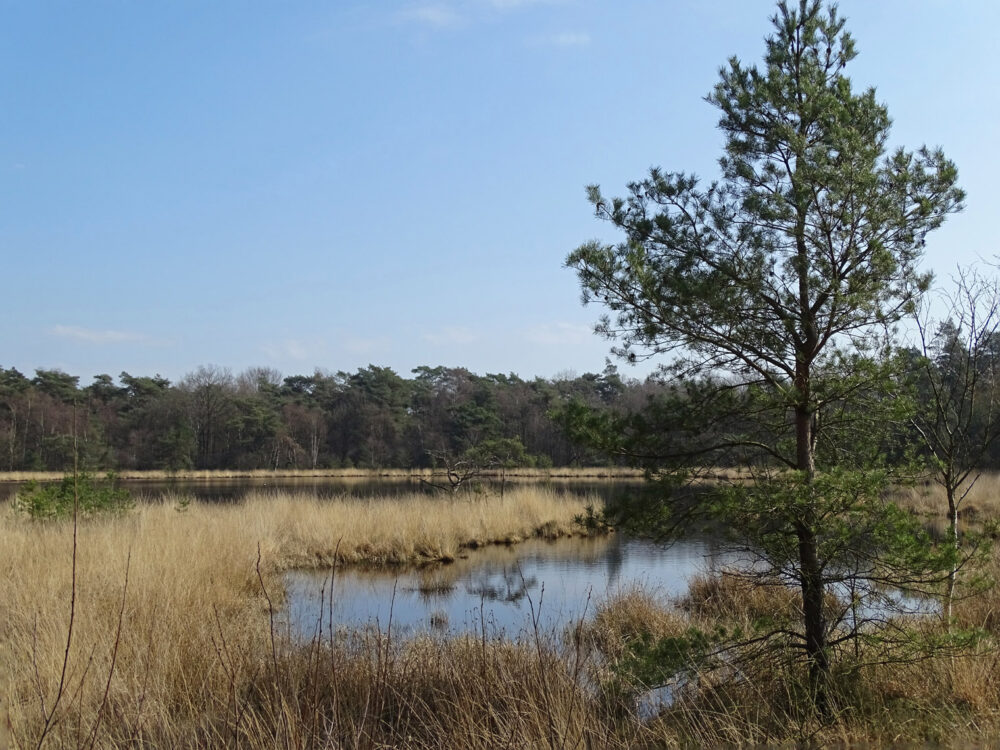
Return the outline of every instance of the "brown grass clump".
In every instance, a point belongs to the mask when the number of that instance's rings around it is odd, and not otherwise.
[[[580,678],[584,666],[583,657],[569,654],[544,637],[513,642],[465,637],[448,640],[419,638],[403,643],[388,643],[376,633],[354,635],[348,642],[300,649],[289,661],[279,661],[279,683],[281,699],[263,695],[264,704],[288,704],[290,717],[279,720],[263,734],[281,736],[281,726],[310,726],[301,720],[319,709],[318,734],[303,737],[305,747],[318,740],[321,747],[401,746],[422,748],[489,747],[501,744],[523,747],[622,747],[621,742],[610,736]],[[310,671],[310,660],[318,660],[324,668]],[[308,681],[295,686],[292,679],[307,675]],[[311,699],[310,690],[325,697],[318,702]]]
[[[770,659],[741,663],[737,669],[698,670],[675,691],[675,701],[656,716],[644,729],[682,746],[713,747],[773,746],[846,747],[926,747],[957,748],[997,746],[1000,739],[1000,677],[997,673],[998,661],[994,646],[987,646],[953,657],[946,654],[901,663],[880,661],[876,653],[867,658],[865,648],[858,663],[846,658],[836,664],[828,687],[832,716],[820,717],[812,705],[805,665],[788,657],[788,652],[773,652]]]
[[[328,567],[334,563],[394,564],[454,559],[462,549],[517,542],[535,536],[551,538],[582,533],[573,520],[592,499],[563,495],[539,488],[525,488],[508,491],[503,499],[482,500],[459,496],[414,495],[396,498],[324,500],[304,499],[288,495],[250,494],[237,513],[249,525],[256,538],[268,538],[273,560],[278,567]]]
[[[981,572],[985,578],[981,584],[967,583],[964,587],[961,583],[956,590],[956,598],[953,609],[953,613],[957,626],[965,628],[978,628],[994,635],[1000,635],[1000,581],[1000,551],[994,542],[993,554],[982,567]]]
[[[873,747],[924,744],[943,747],[992,746],[1000,736],[1000,660],[992,648],[984,647],[960,657],[942,656],[900,664],[887,664],[861,657],[860,664],[846,660],[835,669],[830,687],[834,714],[829,720],[818,716],[812,706],[804,663],[780,649],[749,654],[734,650],[712,669],[694,666],[690,674],[672,686],[673,703],[661,707],[654,717],[638,725],[633,739],[647,747],[677,746],[704,747],[783,746],[789,743],[812,743],[816,746]],[[578,627],[579,642],[601,654],[591,667],[600,684],[614,684],[615,676],[622,677],[618,665],[630,642],[678,637],[693,626],[707,632],[720,623],[748,622],[760,617],[780,621],[796,608],[795,592],[773,588],[754,593],[749,581],[730,575],[694,579],[689,593],[678,602],[683,609],[640,588],[630,589],[598,606],[594,618]]]
[[[256,666],[251,680],[242,679],[207,699],[200,712],[187,721],[125,722],[108,729],[105,746],[124,747],[140,738],[151,747],[338,748],[402,747],[414,748],[569,747],[623,748],[627,746],[603,722],[579,675],[585,665],[543,638],[515,642],[467,637],[445,640],[425,637],[395,642],[379,632],[364,631],[342,639],[297,646],[281,639]]]
[[[596,649],[604,658],[613,662],[621,658],[630,642],[645,639],[660,639],[677,635],[684,631],[689,625],[689,620],[656,595],[640,585],[632,585],[597,606],[593,618],[580,624],[574,635],[583,643]]]
[[[226,692],[227,670],[246,670],[250,654],[262,650],[267,629],[255,574],[256,545],[240,534],[231,535],[220,517],[177,514],[167,506],[145,508],[133,517],[92,520],[79,526],[75,597],[72,570],[73,528],[71,522],[35,523],[7,516],[0,531],[0,693],[8,699],[13,736],[24,739],[38,734],[43,716],[51,712],[61,680],[65,687],[57,729],[69,732],[70,715],[82,723],[78,730],[86,740],[108,689],[110,702],[122,715],[158,721],[170,716],[198,713],[206,701]],[[74,604],[72,637],[64,680],[60,679],[68,635],[71,600]],[[224,642],[230,657],[222,658],[218,647]],[[114,659],[113,681],[106,683]],[[126,577],[129,585],[121,609]]]
[[[752,622],[762,618],[787,620],[798,617],[801,612],[800,593],[779,581],[753,579],[730,572],[725,571],[719,574],[694,576],[690,581],[687,594],[679,601],[680,608],[701,619]]]
[[[959,511],[961,522],[968,523],[1000,518],[1000,472],[983,472],[976,480],[961,503]],[[948,512],[948,505],[944,489],[930,477],[926,477],[912,485],[898,488],[893,491],[892,498],[902,507],[922,516],[945,519]],[[966,491],[964,486],[960,492]]]

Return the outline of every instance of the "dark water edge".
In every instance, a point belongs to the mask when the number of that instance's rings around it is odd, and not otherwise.
[[[118,485],[129,490],[137,501],[157,501],[165,497],[184,496],[199,502],[238,502],[250,493],[277,493],[315,497],[322,499],[388,497],[412,494],[440,494],[440,490],[416,478],[341,478],[331,477],[271,478],[265,479],[248,477],[232,479],[119,480]],[[554,478],[545,480],[531,479],[508,480],[505,484],[505,492],[527,486],[548,488],[558,493],[593,494],[605,500],[611,500],[639,489],[644,483],[634,480],[581,480]],[[10,501],[23,482],[1,482],[0,487],[0,503]],[[479,490],[495,495],[500,492],[500,482],[486,480],[479,484]],[[463,492],[474,492],[476,488],[471,488]]]

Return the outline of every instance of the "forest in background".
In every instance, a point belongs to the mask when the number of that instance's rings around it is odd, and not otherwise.
[[[582,407],[607,414],[640,415],[665,435],[685,430],[668,405],[681,399],[713,398],[695,383],[654,375],[642,380],[623,376],[610,362],[602,372],[525,380],[513,373],[477,375],[464,368],[420,366],[407,379],[389,368],[371,365],[351,373],[341,371],[285,376],[271,368],[253,367],[237,374],[220,366],[201,366],[175,383],[161,376],[99,375],[82,388],[79,377],[54,369],[37,369],[30,379],[15,368],[0,368],[0,471],[70,471],[76,451],[81,468],[92,470],[172,470],[207,469],[252,470],[369,468],[440,468],[466,456],[485,464],[492,447],[506,466],[557,467],[635,464],[627,456],[590,446],[586,439],[574,440],[569,412]],[[929,335],[923,352],[913,348],[899,352],[904,362],[894,390],[925,405],[934,401],[931,383],[938,382],[937,402],[946,410],[961,408],[964,432],[981,444],[972,460],[975,469],[1000,470],[1000,441],[996,441],[995,369],[1000,359],[1000,334],[990,313],[974,341],[968,341],[967,321],[947,320]],[[901,460],[900,446],[918,446],[919,454],[928,451],[917,427],[922,420],[909,417],[884,436],[883,456]],[[683,437],[688,442],[714,439],[740,427],[729,419],[716,420]],[[777,438],[762,431],[757,437],[766,442]],[[978,379],[978,390],[966,391]]]
[[[623,378],[611,364],[603,372],[527,381],[513,374],[477,375],[463,368],[417,367],[408,379],[385,367],[370,365],[357,371],[285,376],[270,368],[250,368],[238,374],[217,366],[201,366],[174,384],[162,376],[100,375],[81,388],[80,377],[57,370],[37,369],[33,378],[0,366],[0,471],[65,471],[74,468],[74,442],[81,466],[88,469],[223,469],[430,468],[492,441],[504,441],[519,464],[544,467],[607,464],[608,457],[573,444],[553,418],[553,409],[570,401],[619,409],[638,408],[664,386],[654,381]]]

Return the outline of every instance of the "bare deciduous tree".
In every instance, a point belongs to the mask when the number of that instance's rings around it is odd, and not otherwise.
[[[954,291],[945,295],[946,313],[943,321],[934,322],[925,307],[915,315],[920,349],[915,375],[918,409],[912,421],[930,460],[933,479],[945,491],[950,536],[957,550],[959,543],[959,514],[961,506],[978,479],[983,466],[1000,433],[1000,283],[973,267],[957,269]],[[949,578],[944,614],[950,618],[955,586],[955,571]]]

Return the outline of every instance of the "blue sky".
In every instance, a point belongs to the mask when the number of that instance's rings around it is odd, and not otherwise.
[[[526,377],[602,370],[609,345],[589,332],[600,310],[580,306],[576,277],[562,266],[567,253],[589,238],[615,236],[593,218],[583,187],[595,181],[613,195],[653,165],[714,177],[720,144],[715,110],[702,101],[729,55],[758,62],[774,5],[763,0],[602,0],[442,0],[434,2],[24,2],[0,2],[0,242],[4,264],[0,326],[0,365],[31,373],[36,367],[61,368],[88,381],[96,373],[162,374],[175,380],[201,364],[274,367],[287,375],[383,364],[405,374],[418,365],[465,366],[477,372],[515,372]],[[839,5],[861,53],[848,71],[858,86],[875,85],[894,120],[894,145],[942,145],[959,168],[969,207],[930,238],[925,264],[945,283],[956,265],[995,255],[1000,62],[994,48],[1000,3],[938,0],[845,0]]]

